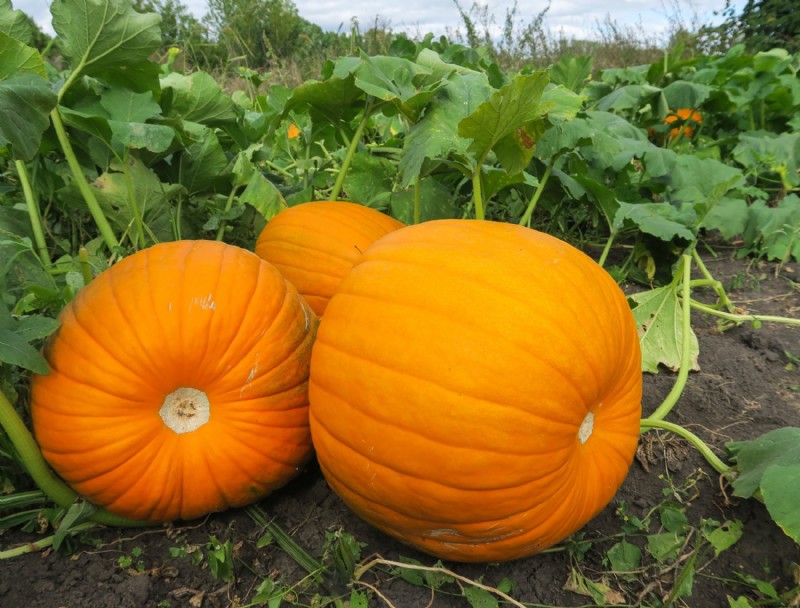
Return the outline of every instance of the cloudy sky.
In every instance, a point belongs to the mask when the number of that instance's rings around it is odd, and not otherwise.
[[[653,33],[662,32],[677,18],[690,25],[697,18],[701,23],[719,21],[713,12],[719,12],[724,8],[725,0],[553,0],[544,24],[554,33],[562,33],[566,37],[597,38],[598,24],[608,16],[619,25],[635,27],[642,26]],[[365,30],[378,16],[393,29],[407,31],[411,34],[430,32],[440,34],[458,27],[461,22],[456,4],[450,0],[294,0],[301,16],[327,30],[349,29],[350,20],[355,16]],[[49,6],[51,0],[12,0],[14,7],[25,11],[46,31],[51,32]],[[521,25],[528,24],[546,5],[547,0],[518,0],[518,18]],[[498,25],[502,25],[507,9],[513,6],[513,0],[488,0],[490,9]],[[200,18],[206,11],[206,0],[181,0],[192,12]],[[460,0],[461,6],[467,9],[472,5],[472,0]],[[744,4],[740,0],[732,5]]]

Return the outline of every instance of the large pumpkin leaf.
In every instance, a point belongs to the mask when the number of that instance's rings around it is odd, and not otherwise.
[[[637,324],[642,352],[642,368],[644,372],[657,373],[660,363],[674,371],[680,369],[683,340],[682,308],[676,287],[670,285],[630,296],[629,300],[633,303],[633,315]],[[691,370],[698,370],[699,345],[695,333],[690,330],[690,343]]]
[[[174,72],[161,79],[162,97],[162,104],[165,109],[165,115],[180,118],[185,121],[189,121],[211,126],[219,125],[236,119],[235,105],[230,97],[226,95],[212,76],[204,72],[196,72],[188,76]]]
[[[800,510],[798,506],[800,502],[800,463],[790,466],[772,466],[765,470],[761,480],[761,490],[765,505],[772,518],[781,529],[796,542],[800,544]]]
[[[21,10],[14,10],[10,0],[0,0],[0,32],[4,33],[13,38],[27,45],[31,40],[33,32],[29,22]]]
[[[25,44],[7,33],[0,31],[0,79],[4,79],[22,72],[31,73],[35,73],[41,76],[45,76],[44,62],[40,53],[35,49]]]
[[[149,55],[161,45],[160,16],[155,13],[142,14],[134,10],[130,0],[53,0],[51,11],[53,18],[52,24],[60,39],[61,49],[70,62],[75,72],[105,78],[113,82],[123,82],[138,90],[157,89],[158,66],[148,60]]]
[[[252,206],[267,220],[269,220],[282,210],[287,208],[287,204],[275,185],[266,178],[260,171],[253,171],[244,191],[238,198],[240,203],[246,203]]]
[[[452,152],[466,154],[469,144],[469,140],[458,135],[458,123],[470,114],[490,96],[492,89],[485,74],[479,73],[469,73],[450,78],[431,102],[422,119],[414,125],[405,139],[404,146],[404,153],[399,166],[402,179],[402,186],[407,186],[420,174],[425,159],[445,158]]]
[[[295,88],[286,102],[284,108],[284,114],[291,110],[305,106],[314,108],[321,112],[332,121],[338,120],[345,111],[358,99],[364,95],[363,91],[356,87],[352,74],[344,78],[332,77],[324,81],[309,80]]]
[[[545,114],[549,104],[541,104],[542,96],[549,79],[547,72],[537,72],[530,75],[520,76],[497,91],[471,114],[458,123],[458,136],[472,140],[468,150],[481,162],[491,150],[503,141],[502,152],[498,157],[507,170],[512,173],[521,171],[533,155],[534,140],[526,127],[529,123]]]
[[[768,468],[775,466],[791,467],[800,464],[800,428],[790,427],[776,429],[749,441],[733,442],[727,442],[726,447],[740,475],[732,482],[734,495],[745,498],[753,496],[758,489],[762,482],[762,477]]]
[[[10,144],[14,158],[22,160],[30,160],[37,153],[44,131],[49,127],[49,113],[55,107],[57,99],[48,82],[43,78],[35,74],[20,74],[20,75],[0,81],[0,144]]]
[[[371,57],[362,53],[361,57],[344,57],[337,60],[332,76],[344,80],[352,73],[355,86],[369,95],[384,101],[392,101],[407,113],[413,116],[431,99],[439,83],[427,83],[424,87],[422,80],[431,75],[432,69],[400,57],[382,56]]]
[[[630,223],[635,225],[643,232],[668,242],[677,237],[691,242],[695,236],[692,229],[696,222],[696,216],[692,207],[688,205],[678,208],[666,203],[648,203],[632,204],[619,201],[617,210],[613,220],[612,231],[617,232],[626,224]]]

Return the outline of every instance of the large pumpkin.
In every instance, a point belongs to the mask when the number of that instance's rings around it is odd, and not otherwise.
[[[355,203],[340,201],[315,201],[294,206],[284,210],[270,220],[258,238],[255,251],[259,256],[273,264],[293,283],[318,315],[322,316],[329,301],[342,279],[370,244],[382,236],[403,226],[400,222],[374,209]]]
[[[515,225],[469,220],[438,220],[398,230],[377,241],[356,264],[330,302],[314,348],[309,389],[312,438],[323,473],[334,491],[363,519],[404,542],[441,558],[464,561],[502,561],[536,553],[577,531],[609,502],[625,477],[636,449],[641,411],[641,359],[636,326],[623,293],[604,270],[577,249],[553,237]]]
[[[61,328],[44,349],[52,373],[33,377],[31,410],[35,435],[48,462],[79,494],[115,513],[134,519],[159,521],[193,517],[254,501],[287,482],[312,455],[308,421],[307,384],[311,346],[319,319],[276,269],[246,250],[212,241],[183,241],[157,245],[134,254],[99,275],[60,313]]]

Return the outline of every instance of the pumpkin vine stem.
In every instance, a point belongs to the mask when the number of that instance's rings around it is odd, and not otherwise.
[[[551,174],[558,156],[557,154],[548,164],[530,201],[524,213],[519,222],[520,225],[530,227],[532,216]]]
[[[111,252],[115,253],[119,243],[92,189],[88,183],[78,160],[72,147],[58,108],[57,106],[50,114],[53,126],[73,178],[91,214],[106,245]],[[61,90],[62,94],[66,85]]]
[[[39,258],[41,262],[45,267],[49,267],[52,263],[50,258],[42,225],[42,220],[39,208],[35,198],[25,163],[20,160],[15,160],[15,165],[22,187],[26,205],[28,211],[35,243]]]
[[[53,546],[56,536],[55,534],[31,543],[27,543],[7,550],[0,551],[0,561],[17,557],[28,553],[32,553]],[[85,531],[94,528],[97,524],[88,522],[76,525],[70,528],[70,533],[76,533]]]
[[[67,509],[78,499],[78,495],[68,486],[53,474],[43,457],[38,445],[20,417],[4,393],[0,390],[0,427],[4,429],[20,457],[23,465],[33,480],[49,499],[61,507]],[[139,527],[151,525],[147,522],[131,520],[111,513],[99,508],[88,520],[98,524],[122,527]]]
[[[693,433],[687,429],[679,425],[662,420],[653,420],[646,418],[641,421],[641,426],[642,432],[657,429],[665,430],[676,434],[690,442],[702,455],[706,460],[716,471],[722,475],[729,476],[731,473],[731,467],[726,464],[711,450],[709,446]]]
[[[368,96],[363,115],[353,136],[349,144],[332,192],[330,196],[331,200],[336,201],[341,193],[346,175],[364,132],[373,112],[383,104],[373,104],[373,97]]]

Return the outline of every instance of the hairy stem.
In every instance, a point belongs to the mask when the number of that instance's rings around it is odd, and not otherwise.
[[[731,468],[712,452],[709,446],[693,433],[682,426],[662,420],[656,420],[649,418],[645,418],[640,422],[641,433],[654,429],[664,430],[675,433],[688,441],[698,450],[712,467],[720,474],[730,474]]]
[[[539,184],[520,221],[519,224],[525,226],[530,227],[531,218],[545,187],[553,169],[555,159],[554,157],[547,166],[543,175],[539,182]]]
[[[43,229],[40,211],[33,192],[25,163],[19,160],[15,160],[15,166],[20,179],[27,208],[30,220],[35,243],[40,260],[43,265],[49,267],[52,263],[49,254]]]
[[[73,178],[83,197],[106,245],[112,252],[119,247],[119,243],[114,233],[82,171],[71,145],[57,106],[51,113],[51,118],[58,139],[62,148]]]
[[[733,312],[735,310],[735,306],[729,298],[721,282],[715,279],[714,279],[695,248],[692,251],[692,257],[695,263],[707,281],[709,281],[708,285],[715,291],[721,305],[725,307],[729,312]]]
[[[87,249],[84,247],[80,247],[78,255],[79,263],[84,284],[84,286],[89,284],[93,278],[93,274],[89,262],[89,257]]]
[[[0,560],[9,559],[44,549],[53,545],[55,539],[55,535],[52,535],[31,543],[26,543],[17,547],[5,550],[0,552]],[[96,523],[88,522],[76,525],[70,528],[70,532],[77,533],[96,527]]]
[[[472,175],[473,191],[473,200],[474,202],[476,219],[481,220],[485,220],[485,213],[483,201],[483,196],[481,178],[481,163],[479,163]]]
[[[421,190],[421,180],[418,174],[415,179],[414,186],[414,201],[413,220],[413,224],[417,225],[420,221]]]
[[[234,185],[226,201],[224,212],[227,213],[230,209],[237,189]],[[219,227],[216,236],[216,241],[222,241],[224,234],[225,228],[227,223],[225,219],[221,219]]]
[[[602,268],[606,261],[607,257],[610,252],[613,242],[617,233],[613,232],[612,231],[607,240],[604,248],[598,261],[598,263]]]
[[[341,193],[342,187],[351,163],[360,142],[373,110],[372,98],[368,97],[363,116],[348,146],[347,151],[332,191],[331,196],[331,200],[336,201]]]
[[[39,488],[44,492],[51,501],[66,509],[78,498],[77,494],[53,474],[44,459],[38,445],[20,417],[3,392],[0,390],[0,426],[4,429],[20,456],[23,465]],[[135,521],[115,515],[103,509],[98,509],[92,516],[90,520],[96,523],[113,526],[130,527],[147,526],[147,522]]]
[[[692,308],[698,311],[716,316],[737,323],[753,322],[757,323],[764,322],[774,322],[800,326],[800,319],[785,317],[767,315],[730,313],[718,310],[711,306],[692,300],[690,304]]]

